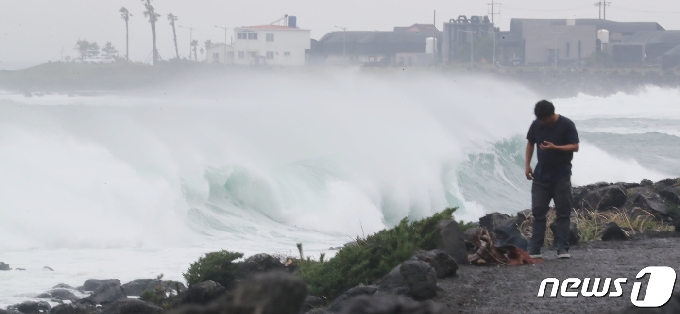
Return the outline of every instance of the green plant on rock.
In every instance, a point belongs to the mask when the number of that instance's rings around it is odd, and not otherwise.
[[[233,252],[222,250],[221,251],[208,253],[206,254],[197,261],[191,264],[186,273],[183,273],[183,276],[189,285],[191,285],[209,280],[217,282],[226,287],[229,286],[233,279],[233,273],[236,269],[238,265],[235,261],[243,257],[243,253]]]
[[[152,303],[166,310],[169,310],[171,306],[166,297],[164,290],[147,289],[141,293],[139,299],[146,302]]]
[[[430,250],[436,247],[434,239],[436,226],[438,222],[444,219],[450,219],[457,208],[449,208],[441,212],[424,219],[411,222],[406,218],[393,228],[381,231],[363,238],[356,238],[357,245],[342,247],[332,259],[321,263],[308,263],[300,264],[302,271],[302,278],[307,282],[309,294],[330,300],[338,296],[348,289],[363,284],[372,284],[381,278],[410,257],[416,249]]]

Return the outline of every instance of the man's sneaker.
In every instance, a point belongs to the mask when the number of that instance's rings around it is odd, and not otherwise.
[[[566,259],[570,258],[570,255],[567,250],[558,250],[557,254],[557,258],[560,259]]]
[[[539,252],[532,252],[534,253],[530,253],[530,257],[533,259],[541,259],[543,258],[541,253]]]

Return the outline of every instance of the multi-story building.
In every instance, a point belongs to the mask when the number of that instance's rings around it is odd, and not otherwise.
[[[298,28],[296,24],[296,16],[288,16],[286,19],[286,25],[264,25],[234,28],[234,56],[233,63],[243,65],[268,65],[291,66],[300,66],[305,65],[306,55],[307,49],[310,49],[310,31]]]

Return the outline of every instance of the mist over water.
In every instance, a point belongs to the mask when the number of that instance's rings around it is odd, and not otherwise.
[[[0,234],[0,249],[46,248],[154,248],[207,246],[247,252],[290,250],[299,241],[319,249],[340,245],[352,236],[371,233],[397,223],[403,217],[421,218],[450,206],[461,206],[457,219],[473,220],[488,212],[514,212],[528,208],[530,183],[523,176],[525,137],[537,97],[524,88],[481,78],[460,78],[400,71],[373,74],[347,70],[246,74],[210,78],[171,89],[135,94],[89,97],[0,95]],[[577,121],[631,117],[677,121],[679,116],[668,97],[676,97],[678,92],[651,89],[635,96],[617,95],[605,99],[586,96],[556,101],[558,111]],[[679,175],[677,170],[650,170],[630,155],[616,155],[586,141],[574,161],[574,185],[603,181],[635,181]]]

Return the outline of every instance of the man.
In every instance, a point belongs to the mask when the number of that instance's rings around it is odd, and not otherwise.
[[[550,101],[542,100],[535,105],[534,113],[537,119],[532,123],[527,134],[526,159],[526,168],[525,173],[528,180],[533,180],[532,187],[532,203],[533,225],[532,237],[529,244],[529,253],[532,258],[542,258],[541,249],[543,247],[546,229],[546,217],[551,199],[555,202],[556,220],[556,227],[554,237],[558,258],[570,258],[568,240],[570,228],[570,215],[572,210],[571,197],[572,154],[579,151],[579,137],[574,123],[569,119],[555,113],[554,105]],[[534,151],[536,145],[538,162],[535,171],[531,169],[531,161]]]

